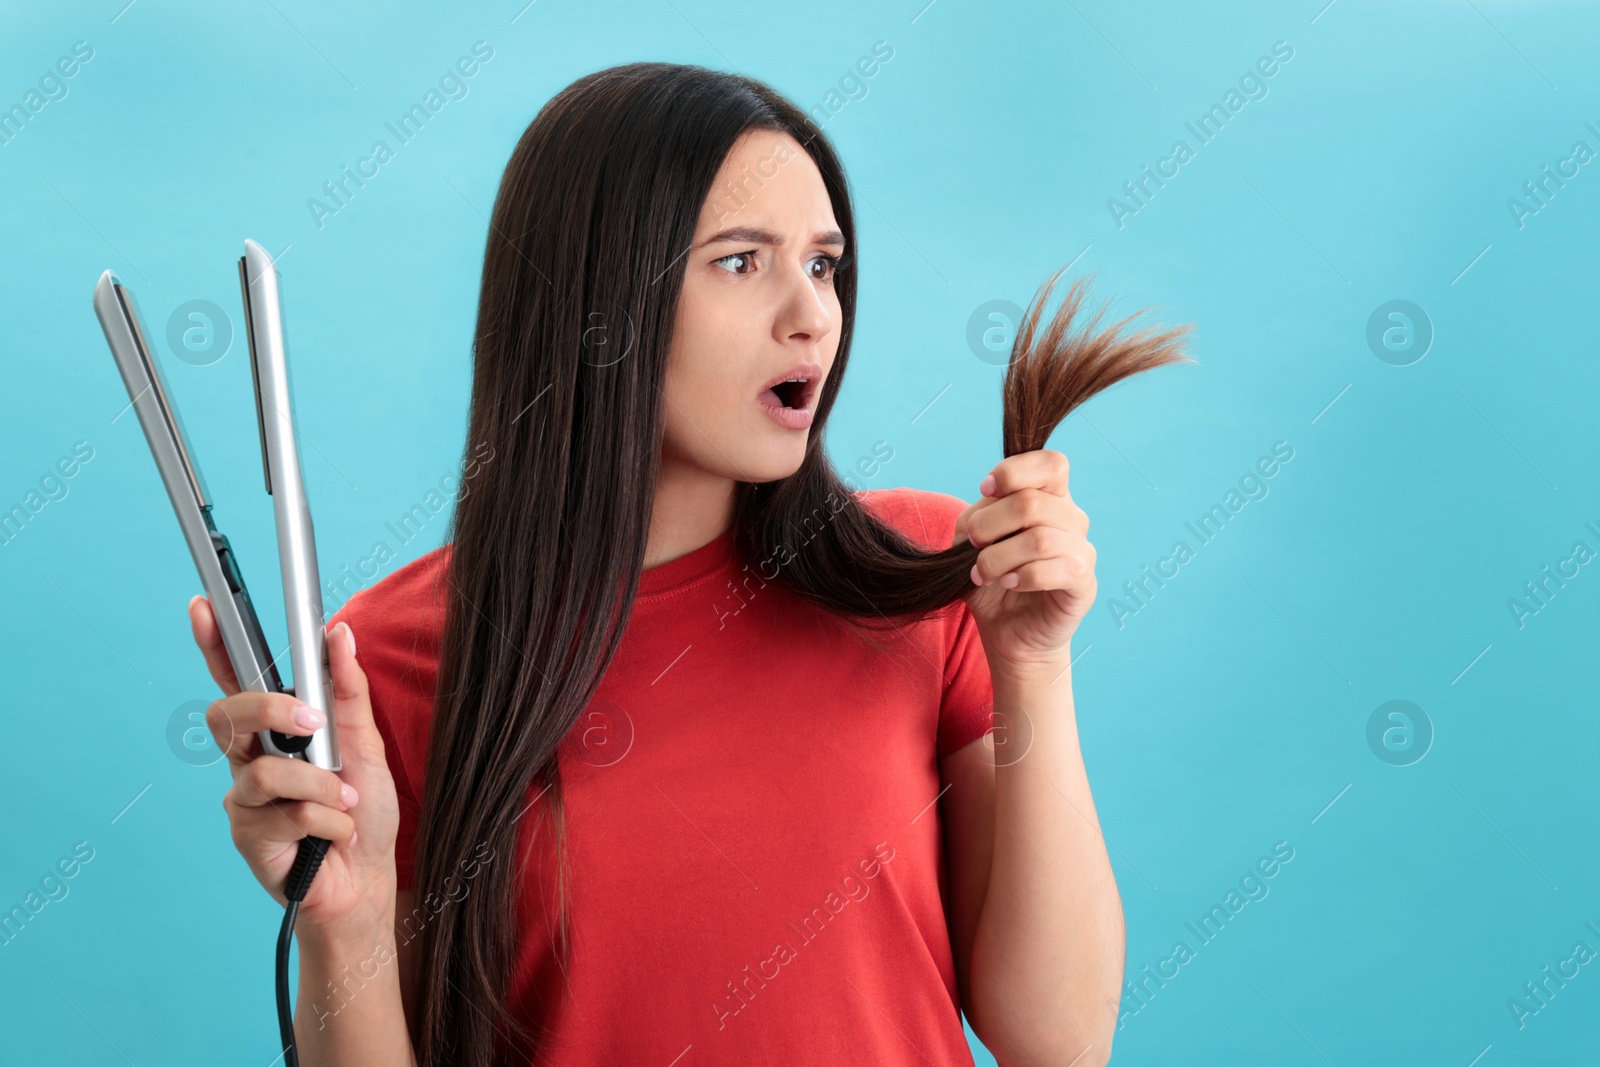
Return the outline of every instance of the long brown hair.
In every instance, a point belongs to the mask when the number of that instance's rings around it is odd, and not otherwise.
[[[505,170],[490,220],[476,329],[468,449],[493,448],[457,501],[451,525],[447,603],[417,845],[416,891],[444,897],[457,863],[476,847],[516,861],[483,865],[469,893],[441,911],[419,934],[420,985],[414,1037],[422,1067],[497,1063],[512,1052],[531,1059],[538,1037],[511,1016],[506,997],[517,945],[516,904],[524,858],[516,856],[521,817],[538,785],[537,834],[548,806],[556,853],[558,937],[563,967],[570,950],[558,745],[588,703],[619,644],[639,586],[662,445],[661,395],[687,249],[717,173],[740,135],[759,128],[791,134],[817,164],[846,244],[846,258],[833,275],[842,315],[834,367],[819,394],[805,458],[796,473],[773,483],[737,485],[734,510],[739,548],[759,558],[805,534],[804,548],[787,556],[779,578],[808,601],[870,628],[928,618],[967,592],[977,550],[968,544],[926,553],[869,513],[834,471],[823,448],[823,432],[848,362],[856,302],[856,237],[846,176],[832,146],[804,112],[758,81],[694,66],[649,62],[614,67],[580,78],[548,102],[523,133]],[[1139,371],[1183,359],[1177,330],[1120,338],[1119,329],[1069,333],[1083,290],[1075,284],[1047,329],[1039,322],[1057,273],[1041,289],[1019,329],[1005,380],[1005,453],[1040,449],[1061,418],[1094,393]]]

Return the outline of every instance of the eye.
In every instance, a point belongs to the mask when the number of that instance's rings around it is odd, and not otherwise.
[[[823,275],[812,274],[813,279],[831,283],[835,273],[845,264],[845,258],[820,252],[808,265],[814,268],[818,261],[827,265],[827,273]],[[754,249],[725,256],[711,262],[722,267],[734,261],[742,261],[748,264],[752,269],[755,265],[754,258],[756,253]],[[739,275],[749,274],[752,270],[728,269],[728,273]]]
[[[752,250],[747,252],[734,253],[712,261],[715,264],[721,265],[735,259],[750,260],[754,254]],[[746,271],[733,270],[728,273],[740,274],[749,273]]]
[[[824,253],[819,255],[811,262],[814,264],[820,261],[826,264],[828,268],[826,277],[817,279],[832,283],[835,273],[841,268],[843,258]]]

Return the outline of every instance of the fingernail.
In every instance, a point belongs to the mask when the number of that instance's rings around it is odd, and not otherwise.
[[[358,838],[359,830],[353,830],[352,835],[348,842],[346,847],[354,847]]]
[[[974,564],[970,572],[970,576],[973,583],[980,586],[983,584],[979,569],[977,564]]]
[[[346,782],[341,785],[341,797],[344,803],[347,807],[354,806],[358,800],[358,795],[356,790]]]
[[[993,475],[990,474],[985,476],[980,485],[980,494],[986,497],[992,495],[996,484]]]
[[[305,704],[297,704],[293,712],[293,719],[296,724],[304,728],[313,729],[319,728],[324,725],[326,718],[321,712]]]
[[[1020,582],[1020,576],[1015,572],[1010,572],[1001,579],[1002,586],[1008,588],[1015,588]]]
[[[340,624],[343,628],[346,634],[350,653],[353,658],[356,653],[356,641],[354,637],[353,630],[348,623],[342,622]]]

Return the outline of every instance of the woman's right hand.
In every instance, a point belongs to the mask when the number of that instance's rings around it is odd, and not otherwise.
[[[334,712],[342,769],[337,774],[304,761],[264,753],[257,732],[268,728],[291,734],[311,734],[316,726],[294,720],[297,699],[288,694],[241,691],[207,599],[198,595],[188,605],[192,631],[212,676],[226,695],[209,706],[205,720],[217,745],[226,753],[234,784],[223,797],[235,846],[259,882],[281,904],[286,904],[284,887],[302,838],[313,835],[331,842],[297,915],[297,931],[312,935],[368,937],[393,925],[396,887],[395,844],[398,828],[398,804],[381,737],[374,722],[365,673],[356,661],[353,634],[343,621],[326,635]]]

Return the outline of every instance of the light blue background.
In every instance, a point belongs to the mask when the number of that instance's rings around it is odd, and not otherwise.
[[[870,484],[920,486],[970,498],[999,453],[999,371],[967,347],[968,316],[990,299],[1025,303],[1049,273],[1070,261],[1122,315],[1151,306],[1151,322],[1196,324],[1193,365],[1142,375],[1094,400],[1056,434],[1099,554],[1100,599],[1074,642],[1082,743],[1127,915],[1129,978],[1156,962],[1278,840],[1295,858],[1117,1032],[1116,1064],[1569,1064],[1593,1057],[1600,1034],[1600,963],[1591,963],[1519,1031],[1506,1002],[1581,941],[1600,952],[1596,710],[1597,562],[1519,628],[1506,602],[1597,528],[1595,279],[1600,163],[1590,163],[1520,228],[1506,202],[1581,139],[1600,151],[1596,10],[1574,2],[1038,3],[907,2],[788,7],[667,0],[621,4],[325,5],[289,0],[237,5],[110,0],[7,6],[0,38],[0,103],[10,106],[80,39],[95,55],[0,153],[0,320],[5,351],[0,506],[9,510],[80,440],[95,455],[0,553],[8,738],[0,905],[9,910],[79,840],[96,856],[0,955],[8,1062],[266,1065],[276,1053],[270,957],[279,914],[232,849],[220,803],[226,772],[176,759],[164,732],[175,707],[215,696],[183,614],[198,583],[134,418],[90,305],[95,279],[109,266],[135,291],[153,334],[184,301],[210,299],[235,319],[232,351],[207,367],[164,356],[171,384],[270,634],[284,632],[233,266],[248,236],[280,255],[307,477],[325,575],[389,542],[403,563],[441,543],[444,513],[403,546],[385,528],[461,464],[485,216],[514,141],[546,99],[582,73],[638,58],[694,62],[757,76],[811,108],[881,39],[895,54],[824,126],[850,170],[861,229],[861,307],[854,358],[827,444],[841,468],[886,440],[895,455]],[[495,57],[321,229],[305,205],[479,39]],[[1294,457],[1139,613],[1116,625],[1110,602],[1230,489],[1279,440]],[[1369,314],[1391,298],[1417,302],[1436,332],[1426,357],[1403,368],[1379,360],[1364,340]],[[1420,763],[1392,767],[1367,747],[1368,716],[1393,698],[1424,708],[1436,737]],[[1184,130],[1280,39],[1295,53],[1209,145]],[[1182,137],[1196,156],[1120,229],[1106,202]]]

